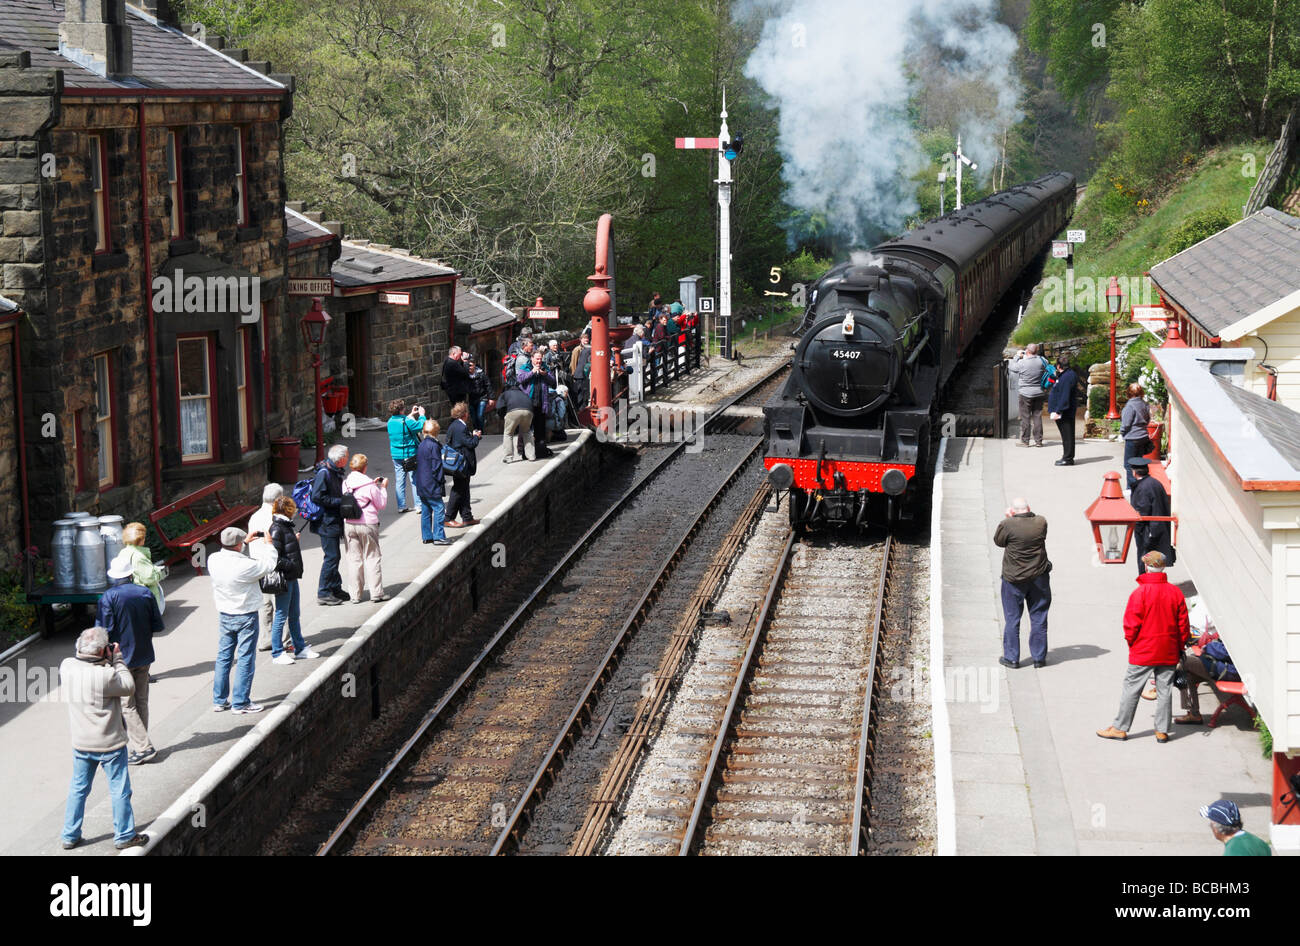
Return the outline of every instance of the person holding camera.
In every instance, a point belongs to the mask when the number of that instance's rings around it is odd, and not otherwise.
[[[264,707],[250,701],[255,664],[258,617],[262,595],[260,579],[277,569],[278,557],[271,534],[258,532],[248,534],[236,527],[228,527],[220,534],[222,549],[207,560],[207,569],[212,581],[214,602],[219,615],[219,648],[216,660],[213,689],[213,712],[230,710],[237,714],[260,713]],[[233,694],[230,680],[233,663],[234,667]],[[252,555],[243,554],[247,541]]]
[[[465,466],[461,472],[452,474],[453,483],[445,513],[447,517],[447,527],[458,528],[476,525],[480,521],[473,517],[470,492],[471,477],[477,473],[476,449],[480,441],[482,430],[476,428],[471,430],[468,421],[470,411],[466,402],[460,402],[451,407],[452,420],[448,428],[447,444],[465,458]]]
[[[141,846],[148,842],[148,836],[136,833],[131,798],[132,794],[128,768],[127,734],[122,714],[121,701],[135,693],[135,683],[119,645],[109,643],[108,631],[97,625],[82,632],[77,640],[75,656],[63,660],[59,668],[61,692],[69,707],[73,756],[73,771],[66,805],[62,841],[65,851],[81,844],[85,805],[98,766],[104,768],[112,801],[115,847],[119,850]]]
[[[407,414],[403,399],[393,399],[389,404],[390,417],[387,426],[395,482],[398,514],[414,510],[416,503],[414,488],[415,457],[426,414],[422,406],[415,404]],[[411,504],[407,504],[408,478],[412,497]]]
[[[421,506],[421,534],[424,543],[443,546],[452,544],[446,537],[444,523],[445,472],[441,460],[441,443],[436,439],[441,427],[436,420],[430,419],[425,422],[423,430],[424,438],[417,449],[416,487]]]

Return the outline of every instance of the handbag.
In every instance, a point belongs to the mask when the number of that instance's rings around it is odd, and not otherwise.
[[[283,573],[277,569],[260,578],[259,585],[264,594],[279,595],[284,593],[288,590],[287,585],[288,581]]]
[[[361,518],[361,506],[351,491],[344,491],[340,499],[340,504],[339,508],[340,514],[343,519],[357,519]]]
[[[462,474],[466,468],[466,461],[464,455],[459,451],[449,445],[443,445],[441,458],[444,469],[454,476]]]
[[[418,462],[415,454],[410,457],[406,458],[401,461],[401,467],[404,472],[415,472]],[[407,440],[415,441],[411,435],[410,428],[405,426],[405,421],[403,421],[403,429]]]

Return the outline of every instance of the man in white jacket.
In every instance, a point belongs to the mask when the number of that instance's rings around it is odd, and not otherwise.
[[[134,680],[116,644],[110,644],[106,629],[96,626],[83,631],[77,641],[76,656],[65,659],[60,666],[61,697],[69,706],[73,752],[73,771],[66,807],[62,843],[63,849],[73,849],[81,843],[85,804],[98,766],[102,766],[108,779],[113,811],[115,845],[118,850],[145,845],[149,837],[135,832],[128,767],[127,737],[120,701],[134,693]]]
[[[274,570],[279,559],[269,533],[248,533],[230,526],[221,532],[222,550],[208,558],[207,569],[212,580],[213,595],[220,622],[220,636],[213,689],[214,712],[231,709],[235,714],[257,713],[263,710],[262,705],[251,702],[250,695],[255,666],[258,614],[262,601],[259,579]],[[247,539],[253,540],[249,546],[251,557],[243,552]],[[233,694],[230,679],[233,662],[234,666]]]

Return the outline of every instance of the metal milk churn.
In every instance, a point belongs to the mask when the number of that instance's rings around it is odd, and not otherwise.
[[[95,518],[87,518],[77,521],[76,529],[77,590],[81,592],[92,592],[102,590],[107,587],[105,548],[100,532],[99,520]]]
[[[56,588],[69,591],[73,590],[76,586],[75,541],[76,519],[59,519],[53,523],[52,553],[54,572],[53,582]]]
[[[122,550],[124,545],[123,534],[123,526],[124,520],[121,515],[105,515],[98,518],[101,536],[105,549],[106,563],[111,564],[114,559]]]

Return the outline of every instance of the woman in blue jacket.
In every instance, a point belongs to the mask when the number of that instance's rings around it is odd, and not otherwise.
[[[399,513],[409,512],[416,502],[407,503],[408,477],[413,476],[403,468],[404,461],[415,456],[425,418],[423,408],[417,405],[407,415],[403,399],[395,399],[389,402],[390,417],[387,425]]]
[[[421,506],[421,533],[424,544],[449,545],[444,528],[444,507],[445,477],[441,457],[441,443],[436,439],[441,427],[437,421],[431,419],[424,422],[423,437],[417,448],[416,455],[417,461],[415,481],[416,490]]]
[[[470,494],[470,479],[476,472],[476,448],[481,438],[481,430],[470,430],[467,418],[470,413],[467,402],[458,402],[451,410],[452,421],[449,425],[447,443],[465,458],[465,466],[461,472],[453,475],[453,482],[447,514],[452,520],[447,523],[449,527],[457,528],[475,525],[480,521],[473,518]]]
[[[1150,413],[1149,406],[1144,397],[1144,390],[1140,384],[1130,384],[1128,391],[1129,397],[1122,410],[1120,434],[1124,443],[1124,459],[1128,490],[1133,490],[1135,479],[1130,461],[1134,458],[1144,456],[1152,451],[1152,444],[1148,435],[1148,425],[1150,421]]]
[[[1078,402],[1078,376],[1071,366],[1069,354],[1061,354],[1057,361],[1057,377],[1048,394],[1048,408],[1050,416],[1056,422],[1062,438],[1063,452],[1062,458],[1055,462],[1056,466],[1069,466],[1075,464],[1075,427]]]

